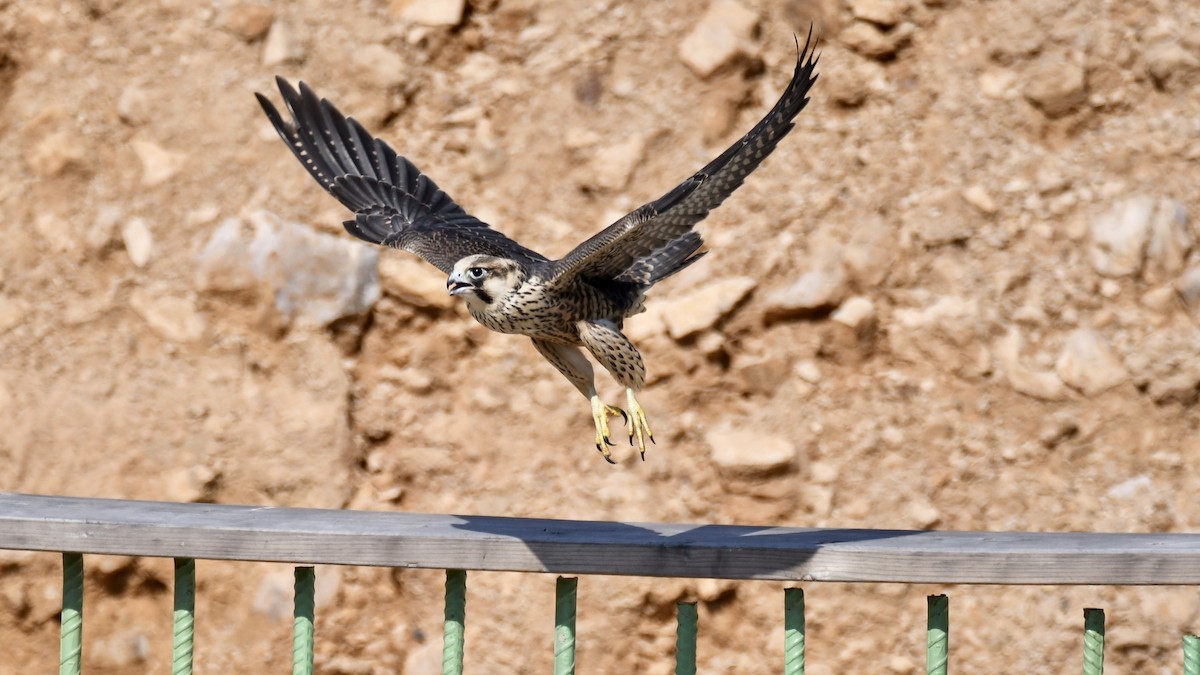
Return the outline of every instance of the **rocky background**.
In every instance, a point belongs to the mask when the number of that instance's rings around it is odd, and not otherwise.
[[[53,494],[490,515],[851,527],[1194,532],[1200,525],[1200,406],[1200,5],[1159,0],[1044,2],[1033,0],[715,0],[712,4],[455,0],[256,3],[109,0],[0,1],[0,214],[0,489]],[[702,225],[712,254],[659,288],[629,329],[649,362],[651,384],[642,398],[659,441],[643,463],[626,447],[611,468],[596,455],[586,402],[521,339],[488,333],[445,295],[442,275],[406,254],[366,247],[341,232],[342,208],[308,177],[269,127],[251,94],[274,93],[273,75],[305,80],[407,155],[477,216],[554,257],[625,212],[662,194],[749,129],[781,93],[810,20],[823,35],[820,81],[794,132],[738,193]],[[1200,595],[1193,589],[938,587],[808,584],[810,673],[913,673],[922,661],[925,594],[951,594],[954,668],[970,673],[1076,671],[1083,606],[1108,609],[1111,673],[1178,673],[1178,637],[1200,626]],[[580,665],[586,673],[669,673],[675,600],[700,600],[702,671],[756,673],[774,669],[781,646],[781,584],[586,577],[580,582]],[[319,569],[318,669],[330,674],[438,673],[441,572]],[[290,570],[282,565],[199,563],[197,667],[206,672],[264,672],[290,659]],[[167,668],[170,646],[170,561],[89,557],[85,663],[89,673],[140,673]],[[552,577],[472,574],[466,660],[479,673],[547,672],[551,664]],[[55,663],[59,590],[57,555],[3,553],[0,568],[0,672],[46,672]]]

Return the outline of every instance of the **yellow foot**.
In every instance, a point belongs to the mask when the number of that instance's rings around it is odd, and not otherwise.
[[[655,444],[652,432],[648,425],[645,412],[636,400],[633,389],[627,389],[627,404],[629,412],[629,440],[631,445],[636,445],[643,461],[646,448],[646,439]]]
[[[619,415],[625,420],[629,420],[625,412],[619,408],[604,404],[597,395],[592,395],[591,400],[592,415],[596,428],[596,446],[608,463],[613,464],[617,463],[611,457],[609,446],[613,445],[610,439],[608,417]]]

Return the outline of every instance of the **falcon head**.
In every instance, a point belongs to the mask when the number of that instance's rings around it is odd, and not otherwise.
[[[453,296],[464,296],[470,304],[490,305],[497,299],[502,297],[519,286],[522,281],[522,267],[514,260],[485,255],[474,255],[458,260],[447,280],[448,292]]]

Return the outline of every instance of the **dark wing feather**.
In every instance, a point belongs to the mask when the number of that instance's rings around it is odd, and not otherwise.
[[[640,261],[651,259],[663,247],[683,247],[677,242],[743,183],[745,179],[774,149],[778,143],[794,126],[794,119],[807,104],[809,90],[818,77],[814,72],[819,58],[810,51],[812,33],[811,28],[803,50],[799,50],[792,80],[775,106],[750,132],[694,175],[657,200],[640,207],[581,244],[562,259],[554,263],[552,278],[557,281],[575,278],[634,280],[630,275],[647,277]],[[695,257],[679,259],[680,264],[690,264]],[[658,274],[660,278],[676,270],[668,270]]]
[[[469,214],[405,158],[396,154],[386,143],[371,136],[355,119],[344,117],[330,102],[319,97],[302,81],[297,92],[284,78],[276,78],[283,100],[295,123],[286,122],[270,101],[261,94],[255,94],[274,128],[311,175],[357,217],[345,223],[347,231],[364,241],[409,250],[448,274],[459,259],[476,253],[513,259],[525,264],[547,260],[544,256],[523,247]]]

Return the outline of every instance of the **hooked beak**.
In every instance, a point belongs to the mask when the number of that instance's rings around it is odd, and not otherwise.
[[[458,296],[475,289],[474,285],[465,280],[456,271],[447,278],[447,288],[450,296]]]

